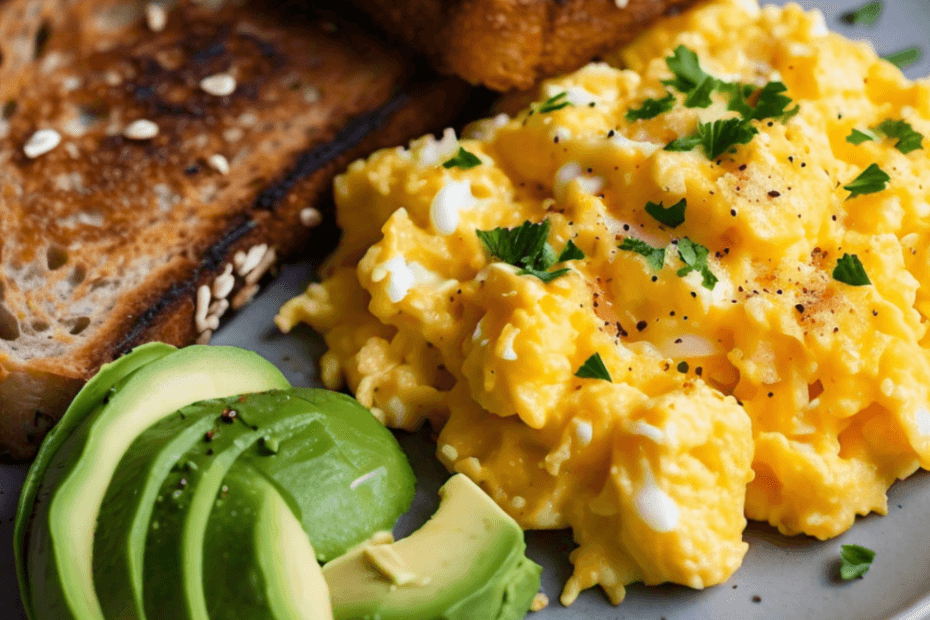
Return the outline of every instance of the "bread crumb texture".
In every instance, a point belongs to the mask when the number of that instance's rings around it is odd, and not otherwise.
[[[930,134],[930,84],[910,82],[868,46],[827,33],[822,15],[793,6],[760,8],[751,0],[716,0],[661,22],[604,62],[542,83],[532,97],[503,103],[513,115],[477,122],[460,139],[427,137],[354,163],[335,183],[342,243],[323,271],[324,279],[284,306],[276,320],[284,330],[306,321],[327,339],[321,369],[328,388],[347,385],[364,405],[378,408],[388,426],[413,430],[426,419],[441,429],[439,457],[449,469],[469,474],[527,529],[572,527],[577,545],[561,602],[569,605],[582,589],[600,585],[615,604],[624,599],[624,584],[674,582],[700,588],[727,580],[743,561],[746,518],[770,522],[783,533],[829,538],[848,530],[857,515],[886,512],[886,490],[892,482],[930,464],[930,382],[925,321],[930,308],[929,160],[923,147],[904,153],[893,138],[880,136],[856,145],[846,140],[854,128],[868,132],[883,120],[904,121],[920,134]],[[696,53],[702,69],[720,82],[751,84],[750,106],[767,83],[782,82],[798,114],[746,121],[756,133],[711,158],[701,145],[682,152],[663,149],[671,141],[696,134],[701,123],[741,118],[719,87],[706,107],[687,107],[666,61],[680,45]],[[572,240],[585,256],[554,265],[569,272],[546,283],[491,255],[474,232],[547,220],[556,255]],[[845,254],[857,256],[871,283],[855,286],[833,274]],[[890,180],[858,196],[845,188],[875,163]],[[652,118],[628,120],[627,112],[672,92],[675,105]],[[577,370],[597,352],[612,380],[576,377]],[[646,203],[674,205],[685,199],[684,221],[676,225]],[[474,168],[443,167],[461,148],[481,159]]]

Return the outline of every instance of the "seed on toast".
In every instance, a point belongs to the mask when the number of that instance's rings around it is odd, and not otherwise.
[[[277,259],[304,246],[329,194],[332,176],[351,159],[449,123],[468,89],[456,79],[414,83],[410,61],[359,29],[301,5],[257,1],[217,8],[206,2],[165,4],[154,10],[139,4],[110,4],[97,0],[8,0],[0,4],[0,338],[0,453],[27,459],[81,384],[106,362],[145,341],[161,340],[178,345],[207,340],[225,312],[247,303]]]

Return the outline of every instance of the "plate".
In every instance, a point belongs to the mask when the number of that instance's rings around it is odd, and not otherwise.
[[[528,555],[544,567],[543,588],[551,602],[548,608],[530,615],[531,620],[691,620],[704,619],[725,620],[782,619],[803,620],[930,620],[930,581],[926,573],[930,556],[930,473],[921,471],[889,490],[888,516],[871,515],[860,519],[853,528],[838,538],[822,542],[806,537],[786,538],[769,526],[752,523],[744,536],[751,546],[741,569],[727,583],[701,591],[670,585],[655,587],[629,586],[626,601],[618,607],[612,606],[597,588],[584,592],[569,609],[558,604],[558,594],[572,570],[567,556],[574,547],[569,531],[527,532]],[[217,332],[212,343],[239,346],[253,350],[275,363],[295,386],[317,385],[316,359],[326,350],[321,338],[303,325],[285,336],[278,331],[271,320],[282,303],[302,290],[314,275],[314,265],[308,262],[286,266],[279,277],[252,303]],[[871,40],[878,54],[887,55],[915,45],[925,47],[922,58],[904,70],[913,79],[930,73],[930,47],[925,34],[930,31],[930,2],[926,0],[884,0],[884,11],[876,25],[849,26],[839,16],[866,0],[837,0],[833,2],[801,2],[802,7],[822,9],[830,28],[851,38]],[[18,594],[11,543],[16,504],[27,467],[0,463],[0,620],[24,620]],[[449,474],[434,457],[435,448],[426,431],[397,434],[414,467],[419,482],[412,509],[399,521],[395,534],[406,535],[423,524],[439,503],[436,492]],[[837,578],[840,545],[856,543],[877,551],[877,557],[865,579],[844,583]]]

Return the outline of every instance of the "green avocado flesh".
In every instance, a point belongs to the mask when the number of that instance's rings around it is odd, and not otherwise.
[[[389,556],[396,558],[393,570],[376,570],[371,558],[378,546],[364,545],[325,565],[322,571],[330,589],[335,620],[475,620],[516,620],[524,617],[540,585],[541,568],[525,557],[524,535],[519,525],[466,476],[459,474],[452,477],[440,491],[442,502],[433,518],[419,530],[406,538],[387,546]],[[387,575],[395,572],[408,576],[399,583]]]
[[[26,608],[34,620],[100,620],[104,617],[94,589],[92,552],[96,519],[106,492],[121,459],[135,439],[149,426],[192,402],[242,393],[289,387],[288,382],[274,366],[254,353],[230,347],[191,346],[150,361],[121,379],[110,395],[106,403],[98,402],[98,410],[85,418],[55,449],[42,450],[49,453],[43,464],[44,472],[34,468],[30,475],[41,479],[31,508],[22,509],[20,514],[32,514],[25,560],[28,590],[24,591]]]
[[[273,485],[263,475],[238,461],[225,477],[221,493],[211,514],[204,544],[204,557],[215,559],[203,576],[210,620],[262,620],[267,618],[302,620],[332,620],[332,614],[328,591],[309,539],[287,503]]]

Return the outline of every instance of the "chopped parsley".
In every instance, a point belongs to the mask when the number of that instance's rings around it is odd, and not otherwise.
[[[912,126],[903,120],[895,120],[887,119],[874,128],[876,132],[889,138],[894,138],[899,141],[894,145],[901,153],[906,154],[922,148],[923,135],[913,129]]]
[[[883,59],[888,61],[900,68],[906,67],[919,61],[922,55],[922,51],[918,46],[913,46],[888,55],[882,56]]]
[[[569,272],[570,268],[564,268],[553,271],[548,271],[555,263],[585,257],[582,251],[570,241],[558,258],[547,241],[550,228],[549,220],[545,220],[537,224],[527,221],[518,227],[512,229],[498,228],[488,231],[476,230],[476,235],[489,253],[506,263],[520,268],[519,275],[531,275],[547,283]],[[562,258],[568,254],[573,258]]]
[[[701,138],[696,134],[691,136],[684,136],[671,142],[664,147],[664,150],[669,151],[681,152],[694,150],[693,149],[701,144]]]
[[[890,180],[890,176],[886,173],[876,164],[872,163],[855,179],[843,188],[851,193],[847,200],[854,198],[860,195],[874,193],[883,191]]]
[[[626,113],[626,119],[631,122],[638,120],[645,120],[653,118],[672,109],[676,103],[676,99],[673,94],[666,92],[666,96],[662,98],[658,99],[653,98],[645,100],[640,108],[631,108]]]
[[[788,107],[794,102],[791,98],[783,94],[787,91],[787,87],[782,82],[774,81],[766,84],[759,93],[758,100],[751,117],[755,120],[762,120],[770,118],[786,121],[798,113],[800,106]]]
[[[854,128],[849,136],[847,136],[846,141],[855,145],[859,145],[867,141],[874,141],[878,139],[871,131],[861,131]]]
[[[457,153],[449,160],[442,164],[444,168],[449,169],[455,167],[463,169],[469,169],[481,165],[481,161],[479,157],[461,147],[460,147]]]
[[[708,108],[713,102],[710,95],[716,90],[718,83],[714,78],[707,77],[699,84],[687,94],[684,105],[689,108]]]
[[[689,93],[708,79],[713,80],[711,76],[701,69],[697,54],[683,45],[679,45],[674,51],[672,56],[666,58],[666,63],[674,75],[674,79],[662,81],[667,86],[672,87],[685,94]]]
[[[872,25],[877,21],[881,14],[883,9],[883,2],[879,0],[868,3],[857,9],[849,11],[841,15],[841,19],[848,24],[853,25]]]
[[[698,135],[706,155],[711,159],[715,159],[736,145],[749,143],[758,132],[749,122],[744,119],[731,118],[724,120],[718,120],[711,123],[701,123],[698,128]]]
[[[568,93],[564,91],[551,97],[538,106],[537,111],[540,113],[547,113],[563,109],[564,108],[573,105],[571,102],[566,99]]]
[[[586,360],[576,372],[575,376],[581,378],[588,378],[599,379],[612,382],[611,377],[599,353],[595,353]]]
[[[844,544],[841,548],[841,556],[840,577],[845,581],[864,576],[868,571],[875,557],[876,553],[871,550],[861,546],[853,544]]]
[[[645,210],[648,214],[661,223],[674,229],[685,221],[686,199],[682,198],[678,203],[665,208],[663,202],[658,203],[648,202],[645,206]]]
[[[709,252],[708,248],[691,240],[687,237],[682,237],[677,243],[679,258],[685,263],[685,267],[680,268],[677,273],[678,277],[682,277],[693,271],[697,271],[701,274],[703,279],[702,283],[705,288],[712,290],[719,279],[711,272],[707,260]]]
[[[585,255],[581,249],[576,246],[572,240],[569,240],[561,253],[558,257],[557,262],[563,262],[571,260],[579,260],[585,258]]]
[[[844,253],[843,257],[838,260],[837,264],[832,273],[832,277],[839,282],[853,286],[862,286],[872,284],[859,258],[854,254]]]
[[[626,237],[618,248],[622,250],[634,252],[644,257],[653,270],[659,271],[663,268],[665,256],[665,248],[656,248],[641,240],[630,237]]]

